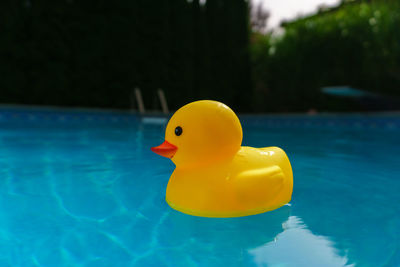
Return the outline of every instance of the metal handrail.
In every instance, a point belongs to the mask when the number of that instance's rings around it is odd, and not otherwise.
[[[135,98],[137,103],[138,109],[140,114],[144,114],[145,112],[145,108],[141,92],[139,88],[135,88],[131,95],[131,106],[133,110],[134,100],[133,94],[134,96],[135,94]]]
[[[158,89],[157,94],[158,92],[159,99],[161,104],[162,110],[164,114],[168,114],[169,112],[169,111],[165,95],[163,90],[162,89]]]

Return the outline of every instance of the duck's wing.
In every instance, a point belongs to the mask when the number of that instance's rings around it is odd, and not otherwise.
[[[249,199],[253,201],[260,201],[264,199],[268,196],[268,199],[272,198],[278,194],[281,190],[284,184],[284,174],[282,170],[279,166],[276,165],[268,167],[248,170],[238,173],[235,179],[235,184],[239,198]]]

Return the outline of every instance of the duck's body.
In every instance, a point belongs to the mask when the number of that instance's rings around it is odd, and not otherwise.
[[[278,208],[290,201],[293,187],[293,178],[291,166],[288,158],[283,150],[277,147],[255,148],[241,146],[242,136],[242,130],[239,120],[232,110],[224,104],[214,101],[205,100],[191,103],[183,107],[176,112],[167,125],[165,143],[151,150],[170,159],[176,164],[176,168],[171,177],[167,187],[166,200],[171,207],[182,212],[193,215],[209,217],[236,217],[257,214]]]
[[[284,151],[277,147],[258,148],[246,147],[241,147],[234,157],[228,161],[205,167],[190,169],[184,169],[176,168],[171,177],[167,186],[166,199],[169,205],[179,211],[192,215],[208,217],[236,217],[256,214],[276,209],[290,201],[292,193],[293,181],[290,163]]]

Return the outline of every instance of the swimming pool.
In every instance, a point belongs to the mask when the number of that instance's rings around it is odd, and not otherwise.
[[[139,117],[128,113],[10,108],[1,108],[0,116],[0,266],[270,266],[400,266],[400,258],[400,115],[395,115],[241,116],[245,135],[243,144],[257,147],[275,145],[284,148],[291,160],[294,173],[294,191],[291,203],[273,212],[241,218],[213,219],[189,216],[173,210],[164,201],[166,185],[174,167],[171,162],[152,153],[149,148],[163,141],[164,126],[151,119],[143,123]]]

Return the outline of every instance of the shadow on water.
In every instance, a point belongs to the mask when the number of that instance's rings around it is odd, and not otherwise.
[[[160,229],[158,239],[160,244],[164,247],[180,247],[186,251],[195,262],[207,264],[214,261],[227,264],[226,259],[235,266],[240,262],[244,262],[249,260],[247,250],[255,248],[269,242],[273,242],[278,234],[284,232],[284,226],[290,216],[290,206],[285,206],[272,212],[252,216],[235,218],[207,218],[191,216],[172,210],[169,212]]]

